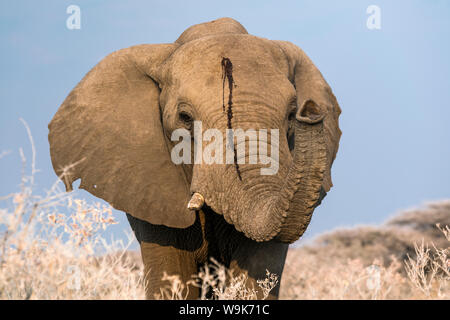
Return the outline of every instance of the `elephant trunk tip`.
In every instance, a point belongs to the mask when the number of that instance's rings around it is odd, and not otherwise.
[[[204,198],[200,193],[195,192],[192,196],[187,206],[188,209],[193,210],[200,210],[204,204],[205,203],[205,199]]]

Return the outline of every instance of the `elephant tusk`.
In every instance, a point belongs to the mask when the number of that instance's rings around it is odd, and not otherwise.
[[[193,210],[200,210],[204,204],[205,200],[203,196],[199,193],[197,193],[197,192],[193,194],[187,206],[188,209]]]

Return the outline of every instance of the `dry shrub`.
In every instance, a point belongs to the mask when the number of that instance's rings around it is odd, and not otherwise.
[[[428,298],[449,298],[449,289],[448,287],[450,279],[450,261],[448,257],[450,252],[450,248],[440,249],[436,247],[434,243],[430,244],[434,247],[434,253],[430,250],[429,246],[424,244],[424,240],[419,244],[415,244],[416,258],[408,257],[408,261],[405,261],[405,267],[409,278],[414,286],[418,289]],[[447,241],[450,242],[450,230],[449,225],[442,229],[438,223],[437,225],[438,229],[444,234]]]
[[[127,249],[132,240],[130,235],[128,244],[118,241],[108,242],[100,236],[100,230],[104,230],[109,225],[115,223],[110,207],[102,206],[98,203],[91,206],[82,200],[73,198],[71,194],[49,192],[45,197],[33,196],[30,187],[24,187],[22,191],[10,196],[11,209],[0,209],[0,224],[2,235],[0,239],[0,299],[126,299],[143,297],[141,274],[142,268],[130,256]]]
[[[440,228],[436,228],[436,225],[446,226],[450,226],[450,200],[444,200],[442,201],[427,203],[425,208],[410,209],[399,214],[388,220],[385,224],[386,227],[394,227],[394,230],[411,230],[416,233],[413,240],[417,241],[418,238],[423,239],[427,242],[433,242],[436,247],[440,248],[448,246],[448,243],[446,238],[442,236],[442,231]]]
[[[200,300],[254,300],[261,299],[266,300],[272,290],[278,283],[278,276],[266,270],[266,279],[257,280],[258,288],[250,287],[247,286],[248,276],[245,272],[235,276],[234,271],[226,268],[215,260],[211,258],[211,263],[205,265],[198,274],[194,276],[192,280],[184,284],[178,275],[170,275],[164,274],[163,280],[167,280],[170,284],[161,289],[161,293],[156,298],[161,299],[182,300],[186,298],[190,286],[192,286],[200,288]]]
[[[225,267],[214,260],[213,259],[211,264],[205,265],[196,278],[197,286],[200,282],[201,292],[201,298],[206,300],[206,294],[209,288],[212,288],[212,295],[211,299],[222,300],[246,300],[267,299],[267,298],[274,287],[275,288],[278,283],[278,276],[266,270],[266,278],[257,280],[258,288],[250,287],[247,286],[248,276],[246,273],[235,275],[233,270],[227,269]]]
[[[448,258],[449,242],[449,227],[440,228],[439,223],[450,225],[450,200],[428,204],[425,208],[411,210],[401,213],[381,226],[361,227],[337,230],[320,236],[310,244],[297,248],[290,248],[281,284],[281,298],[286,299],[450,299],[449,272],[450,262]]]
[[[102,231],[115,222],[111,208],[100,203],[90,204],[83,200],[75,198],[73,193],[67,193],[59,189],[60,184],[56,183],[46,192],[40,195],[35,193],[34,175],[37,171],[34,164],[35,154],[33,141],[28,127],[24,121],[32,146],[31,175],[23,174],[20,190],[0,199],[0,299],[137,299],[145,297],[142,282],[142,268],[128,250],[133,238],[130,234],[128,243],[112,240],[108,242],[100,236]],[[19,149],[25,171],[27,164],[22,149]]]
[[[379,260],[375,260],[370,266],[365,265],[361,260],[356,259],[344,261],[336,260],[331,262],[327,257],[308,254],[301,254],[296,251],[291,251],[287,260],[285,270],[281,284],[281,299],[387,299],[408,298],[404,295],[408,290],[408,285],[406,280],[398,271],[402,264],[394,259],[388,268],[383,267]]]

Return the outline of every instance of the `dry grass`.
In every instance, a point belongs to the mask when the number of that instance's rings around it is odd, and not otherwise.
[[[34,179],[35,169],[35,153],[29,128],[25,123],[32,145],[31,175],[23,174],[20,190],[0,198],[0,299],[144,299],[143,269],[139,254],[128,250],[133,239],[133,235],[128,235],[129,242],[107,241],[101,236],[103,230],[115,222],[111,208],[97,203],[91,204],[61,190],[57,182],[48,191],[36,194]],[[290,249],[281,283],[280,298],[285,299],[449,299],[450,262],[448,257],[449,253],[450,200],[429,204],[425,207],[404,212],[387,221],[384,225],[343,229],[324,234],[308,245]],[[194,285],[202,288],[202,299],[256,299],[258,290],[265,298],[280,279],[268,271],[266,279],[259,281],[259,288],[249,289],[245,287],[246,275],[235,275],[214,261],[187,284],[182,283],[176,275],[164,275],[170,285],[161,289],[160,298],[183,299],[189,286]],[[28,165],[21,149],[24,172]],[[7,154],[1,153],[0,158]]]
[[[134,238],[130,234],[128,244],[121,241],[106,241],[101,236],[102,230],[115,223],[111,208],[98,203],[90,204],[83,200],[75,198],[73,193],[66,193],[60,189],[60,184],[56,183],[47,191],[37,194],[35,190],[35,152],[32,138],[28,127],[24,121],[32,147],[31,175],[26,174],[27,162],[21,148],[19,151],[22,158],[23,172],[20,190],[1,198],[0,215],[0,299],[138,299],[144,296],[142,281],[142,267],[136,258],[129,253],[128,248]]]
[[[192,280],[185,284],[180,279],[179,275],[170,275],[164,274],[163,280],[167,280],[169,284],[164,288],[161,289],[161,293],[155,298],[159,299],[182,300],[187,296],[190,285],[200,288],[201,295],[200,300],[257,300],[259,295],[262,299],[266,299],[271,291],[278,283],[278,276],[266,270],[266,279],[257,280],[258,288],[249,288],[246,284],[248,279],[248,275],[242,273],[236,276],[232,270],[227,269],[212,258],[212,262],[204,266],[198,274]]]
[[[43,197],[34,196],[30,186],[24,186],[21,192],[8,196],[5,200],[11,204],[10,209],[0,208],[0,225],[1,229],[0,248],[0,299],[135,299],[143,296],[140,273],[141,265],[135,263],[136,259],[127,254],[128,245],[118,241],[106,242],[100,235],[100,231],[114,223],[111,208],[98,204],[91,205],[80,199],[76,199],[71,195],[50,191]]]
[[[448,257],[449,249],[450,201],[442,201],[429,204],[423,208],[402,212],[379,227],[371,226],[343,229],[324,234],[308,245],[289,249],[284,275],[281,282],[281,299],[450,299],[449,274],[450,262]],[[447,225],[443,228],[438,224]]]

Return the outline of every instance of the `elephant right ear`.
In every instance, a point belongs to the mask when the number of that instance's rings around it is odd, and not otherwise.
[[[152,70],[156,70],[177,47],[176,43],[175,44],[141,45],[120,50],[109,55],[93,68],[73,90],[65,100],[49,124],[49,138],[51,158],[54,170],[64,182],[67,191],[71,191],[73,181],[81,179],[80,187],[94,195],[107,201],[116,209],[127,212],[136,218],[155,224],[165,225],[169,227],[186,228],[194,223],[195,213],[187,209],[189,198],[189,186],[181,167],[174,164],[171,160],[167,139],[162,127],[159,100],[160,90],[157,83],[152,79]]]

